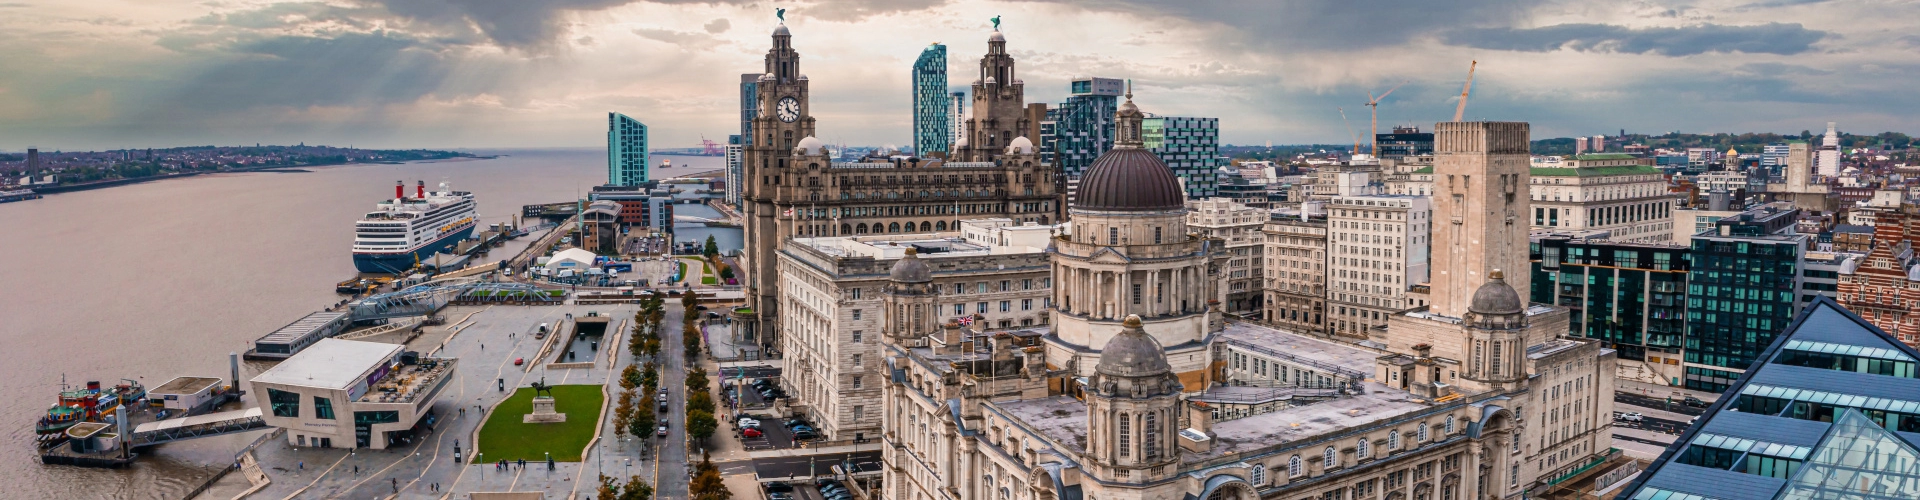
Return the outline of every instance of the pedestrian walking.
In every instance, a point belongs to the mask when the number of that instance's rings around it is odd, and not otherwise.
[[[359,467],[357,464],[353,466],[353,474],[356,478],[359,471]]]
[[[297,465],[298,469],[303,471],[304,469],[304,461],[299,461]]]

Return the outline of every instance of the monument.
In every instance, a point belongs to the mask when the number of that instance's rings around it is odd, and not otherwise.
[[[551,394],[552,386],[545,384],[544,377],[538,382],[533,383],[531,387],[535,390],[536,395],[532,400],[532,413],[523,416],[523,423],[557,423],[566,421],[566,414],[556,412],[554,408],[555,402]]]

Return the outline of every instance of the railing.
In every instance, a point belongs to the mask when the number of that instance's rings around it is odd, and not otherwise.
[[[147,446],[170,442],[248,431],[268,427],[256,408],[242,417],[203,424],[182,426],[143,432],[136,432],[130,439],[131,446]]]

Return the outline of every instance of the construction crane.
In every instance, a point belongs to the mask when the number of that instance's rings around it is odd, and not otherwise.
[[[1468,98],[1473,78],[1474,72],[1477,67],[1477,60],[1474,60],[1470,65],[1469,77],[1466,81],[1458,103],[1454,117],[1452,121],[1457,122],[1462,121],[1464,111]]]
[[[1377,107],[1380,101],[1396,90],[1408,82],[1404,81],[1375,98],[1369,91],[1369,100],[1365,105],[1369,107],[1371,111],[1371,140],[1370,155],[1378,156],[1377,145]]]
[[[1353,145],[1350,154],[1357,155],[1358,149],[1358,142],[1357,133],[1354,132],[1350,122],[1344,114],[1344,109],[1337,107],[1352,137],[1353,141]]]

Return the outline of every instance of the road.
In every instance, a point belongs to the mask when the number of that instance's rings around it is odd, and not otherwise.
[[[1651,397],[1625,392],[1615,392],[1615,402],[1619,404],[1666,411],[1687,416],[1697,416],[1702,414],[1706,408],[1691,407],[1682,403],[1681,399],[1676,398],[1669,403],[1667,398]]]
[[[699,458],[687,455],[688,441],[686,430],[686,388],[684,384],[687,364],[684,353],[683,328],[684,309],[676,299],[663,305],[664,317],[661,323],[661,387],[668,388],[670,414],[657,417],[673,423],[669,427],[669,434],[665,439],[657,438],[661,446],[655,447],[658,456],[654,480],[656,498],[689,498],[688,463]]]

